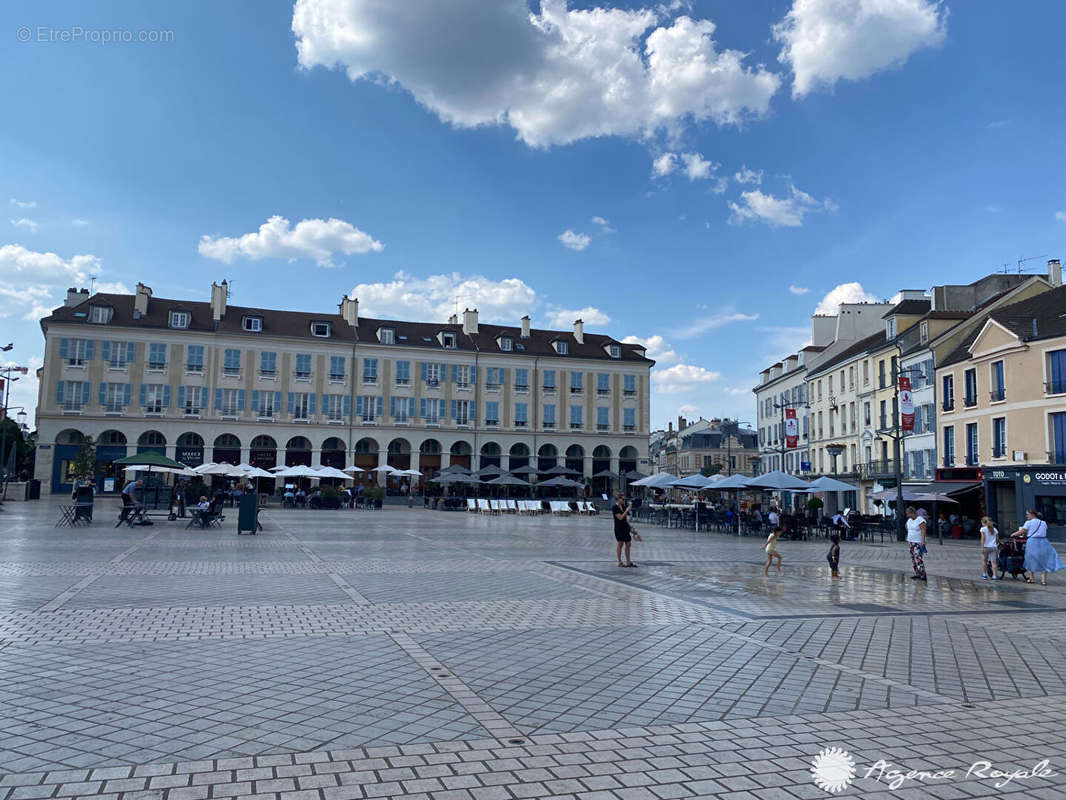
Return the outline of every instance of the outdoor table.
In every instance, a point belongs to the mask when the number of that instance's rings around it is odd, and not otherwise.
[[[92,523],[89,517],[79,513],[82,510],[92,508],[92,504],[80,503],[58,505],[61,517],[54,527],[76,527],[81,523],[88,525]]]
[[[122,508],[123,512],[115,526],[116,528],[120,526],[124,523],[131,527],[137,524],[151,524],[147,514],[146,507],[142,504]]]

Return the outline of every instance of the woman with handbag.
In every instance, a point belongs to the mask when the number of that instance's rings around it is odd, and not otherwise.
[[[616,543],[616,554],[619,567],[635,568],[639,566],[631,561],[631,544],[633,537],[638,541],[642,540],[636,530],[631,527],[628,519],[632,509],[632,503],[624,506],[625,496],[620,492],[615,495],[615,504],[612,508],[612,515],[614,523],[614,532]],[[625,562],[623,562],[623,549],[625,556]]]

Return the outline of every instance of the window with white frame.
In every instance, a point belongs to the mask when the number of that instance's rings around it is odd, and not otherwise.
[[[221,406],[220,411],[223,416],[236,416],[240,411],[240,402],[241,390],[237,389],[221,389]]]
[[[504,369],[493,367],[486,368],[486,389],[497,390],[502,386],[503,378]]]
[[[452,400],[453,412],[453,416],[454,420],[457,425],[469,425],[471,421],[471,401],[467,400]]]
[[[378,362],[376,358],[363,358],[363,368],[362,379],[364,383],[376,383],[378,375]]]
[[[179,311],[171,311],[169,314],[169,327],[175,329],[186,329],[189,327],[191,320],[191,315],[189,312]]]
[[[329,380],[332,382],[342,382],[345,377],[345,363],[346,359],[342,356],[330,356],[330,361]]]
[[[91,340],[81,339],[68,339],[66,363],[71,366],[84,366],[86,362],[92,359],[93,347]]]
[[[85,381],[59,381],[57,385],[57,404],[64,411],[80,411],[84,405],[88,403],[90,383]]]
[[[609,427],[609,408],[607,407],[601,406],[597,408],[597,431],[606,431]]]
[[[331,324],[328,322],[311,322],[311,334],[316,337],[328,338],[331,334]]]
[[[556,374],[555,370],[543,370],[543,390],[547,393],[553,393],[556,388]]]
[[[336,422],[344,420],[344,396],[339,394],[330,394],[323,397],[323,411],[327,420]]]
[[[554,342],[554,347],[558,355],[559,354],[564,355],[568,354],[568,342],[562,340],[558,340]]]
[[[203,387],[186,385],[179,388],[180,399],[180,403],[183,413],[190,415],[197,415],[201,413],[202,409],[203,395],[205,391]]]
[[[295,368],[294,375],[297,380],[309,380],[311,376],[311,354],[303,353],[297,353],[295,360]]]
[[[632,374],[627,374],[623,376],[623,393],[625,397],[631,397],[636,395],[636,375]]]
[[[261,332],[263,325],[263,318],[258,316],[244,316],[242,319],[242,329],[249,332]]]
[[[125,368],[132,359],[132,354],[133,348],[132,343],[122,342],[111,342],[105,343],[106,359],[109,367],[119,369]]]
[[[266,351],[260,352],[260,364],[259,371],[261,376],[268,377],[272,377],[276,376],[276,371],[277,356],[276,352]]]
[[[514,423],[515,427],[528,427],[528,403],[515,403]]]
[[[623,429],[628,432],[634,431],[636,427],[636,410],[633,408],[625,408],[623,411]]]
[[[164,406],[164,392],[165,386],[161,384],[146,384],[145,388],[144,411],[149,414],[162,414]]]
[[[233,348],[227,348],[224,353],[223,374],[230,376],[239,376],[240,372],[240,350]]]
[[[528,391],[529,370],[525,368],[516,368],[514,371],[514,387],[516,391],[523,392]]]
[[[500,424],[500,417],[499,413],[500,403],[497,401],[488,401],[485,405],[485,425],[495,427]]]
[[[398,385],[409,385],[410,381],[410,361],[404,360],[395,362],[395,383]]]
[[[447,349],[456,349],[456,336],[454,333],[446,332],[442,334],[442,339],[441,339],[443,347]]]
[[[583,373],[581,372],[572,371],[570,374],[570,394],[579,394],[583,393]]]
[[[992,419],[992,429],[993,457],[998,458],[1006,457],[1007,447],[1006,417],[998,417]]]
[[[367,395],[357,397],[356,410],[356,415],[362,422],[366,423],[375,422],[381,415],[383,399],[379,397]]]
[[[583,411],[582,406],[578,405],[572,405],[570,408],[570,429],[579,429],[583,427],[582,417]]]
[[[186,372],[193,373],[202,373],[204,360],[204,347],[201,345],[189,345],[186,349]]]
[[[423,363],[423,370],[425,383],[429,386],[438,386],[440,382],[441,372],[441,365],[438,363]]]
[[[301,392],[293,394],[293,409],[292,413],[294,419],[309,419],[311,415],[311,407],[312,397],[311,393]]]
[[[609,394],[610,390],[610,375],[607,373],[597,373],[597,395],[603,396]]]
[[[444,401],[436,398],[424,398],[419,400],[419,414],[425,423],[435,425],[440,424],[441,419],[444,415]]]
[[[391,328],[381,328],[379,334],[381,343],[384,344],[390,345],[395,343],[395,330]]]
[[[91,305],[89,311],[88,322],[95,324],[106,324],[111,321],[113,314],[113,308],[109,306],[105,306]]]
[[[500,342],[500,349],[505,352],[509,352],[513,351],[513,339],[510,337],[501,337]]]
[[[610,356],[616,359],[621,358],[621,349],[620,345],[610,345],[609,350]]]
[[[118,413],[123,411],[130,401],[130,389],[129,384],[119,383],[105,383],[102,395],[103,405],[106,412],[113,413]]]
[[[167,346],[163,343],[150,343],[147,368],[151,370],[165,370],[167,365]]]
[[[471,367],[467,365],[457,365],[455,368],[455,381],[457,388],[468,388],[471,381]]]

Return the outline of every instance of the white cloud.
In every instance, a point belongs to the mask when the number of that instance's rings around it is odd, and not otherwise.
[[[615,230],[606,218],[599,216],[592,216],[591,222],[599,226],[600,226],[601,232],[606,234],[615,232]]]
[[[918,50],[939,45],[946,36],[947,8],[937,0],[794,0],[792,7],[783,19],[773,27],[773,38],[783,45],[778,58],[781,63],[790,65],[794,74],[792,96],[800,97],[820,87],[830,88],[839,80],[860,80],[882,70],[901,65]]]
[[[666,152],[654,159],[652,165],[654,177],[662,177],[670,174],[675,171],[677,164],[677,159],[676,154],[670,152]]]
[[[9,203],[13,206],[20,208],[35,208],[37,205],[36,201],[22,201],[15,198],[10,198]]]
[[[752,390],[750,387],[740,386],[732,386],[728,387],[724,387],[722,390],[725,394],[733,396],[745,396],[752,395]]]
[[[37,221],[27,218],[18,218],[9,220],[13,226],[25,229],[31,232],[37,232],[39,225]]]
[[[577,251],[581,251],[588,247],[592,239],[588,235],[581,233],[576,233],[569,228],[557,237],[558,241],[566,248]]]
[[[313,259],[319,266],[331,267],[333,254],[340,253],[347,255],[381,251],[385,246],[348,222],[334,218],[301,220],[293,228],[287,219],[279,215],[271,216],[256,232],[234,237],[202,235],[198,247],[199,254],[229,264],[239,257],[254,260],[273,258],[290,260]]]
[[[525,0],[453,0],[445,4],[436,0],[296,0],[292,23],[300,67],[344,68],[350,80],[375,80],[400,85],[442,120],[455,126],[508,125],[528,146],[543,147],[602,136],[644,136],[658,130],[673,129],[689,121],[734,124],[766,114],[782,79],[761,66],[745,66],[746,53],[717,48],[714,22],[673,15],[670,9],[568,8],[566,0],[542,0],[531,14]]]
[[[783,326],[765,325],[757,328],[758,333],[764,334],[763,345],[764,351],[759,359],[760,369],[790,354],[797,352],[811,343],[811,331],[809,326]]]
[[[752,314],[725,312],[699,318],[684,326],[671,331],[671,335],[676,338],[685,340],[694,338],[709,331],[734,322],[743,321],[750,321],[758,319],[758,313]]]
[[[803,287],[795,285],[789,285],[789,292],[794,295],[804,295],[808,294],[811,290],[807,287]]]
[[[735,225],[740,225],[750,221],[761,221],[773,227],[802,227],[804,216],[809,213],[825,210],[834,211],[837,207],[831,199],[818,200],[792,185],[788,196],[779,198],[757,189],[741,193],[741,203],[730,202],[729,206],[732,212],[728,223]]]
[[[89,220],[82,218],[76,218],[72,220],[72,224],[80,227],[90,225]]]
[[[690,403],[686,403],[679,406],[677,410],[679,414],[688,418],[698,416],[699,410],[696,405]]]
[[[575,320],[581,319],[586,326],[606,326],[611,320],[607,314],[597,308],[589,306],[581,309],[565,309],[550,306],[547,311],[547,318],[551,326],[555,328],[570,328]]]
[[[702,154],[693,152],[683,153],[666,152],[653,160],[653,177],[663,177],[681,169],[690,181],[714,179],[721,188],[715,188],[715,193],[722,193],[728,180],[719,177],[715,174],[720,165],[714,162],[704,159]]]
[[[763,176],[763,170],[757,171],[746,167],[746,165],[734,174],[734,179],[737,183],[744,184],[748,184],[761,185]]]
[[[457,296],[460,314],[464,308],[478,308],[480,321],[517,325],[522,315],[531,314],[538,302],[535,290],[518,278],[494,280],[479,275],[463,276],[457,273],[431,275],[421,279],[399,271],[390,282],[360,283],[352,289],[351,296],[360,299],[360,314],[370,317],[442,322],[455,312]]]
[[[1055,214],[1055,219],[1060,222],[1066,222],[1066,211],[1057,211]]]
[[[58,290],[73,286],[87,285],[89,275],[100,273],[100,260],[93,255],[81,254],[65,260],[53,252],[41,252],[29,250],[22,246],[8,244],[0,248],[0,316],[7,316],[16,311],[24,311],[26,319],[36,319],[47,314],[58,302],[54,299]]]
[[[678,361],[679,356],[670,344],[660,334],[647,337],[631,336],[624,337],[621,341],[628,344],[640,344],[645,348],[647,357],[655,361],[659,364],[666,364]]]
[[[850,282],[837,285],[825,295],[815,308],[813,313],[817,315],[837,315],[839,304],[844,303],[880,302],[878,298],[864,289],[860,282]]]
[[[652,374],[653,388],[660,394],[677,394],[704,386],[719,379],[720,373],[698,366],[680,363],[664,369],[653,369]]]
[[[685,175],[692,181],[710,178],[713,172],[717,169],[719,165],[713,162],[706,160],[698,153],[682,153],[681,158],[684,163]]]

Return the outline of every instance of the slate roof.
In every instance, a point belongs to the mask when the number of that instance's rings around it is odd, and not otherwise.
[[[810,374],[815,375],[821,374],[842,362],[868,351],[876,349],[883,345],[887,342],[886,331],[882,330],[858,341],[818,366],[816,371]]]
[[[885,319],[895,315],[923,315],[931,309],[931,301],[926,299],[903,299],[881,317]]]
[[[263,336],[292,338],[350,344],[355,336],[363,343],[377,343],[379,328],[394,328],[396,348],[412,347],[445,351],[460,351],[565,358],[618,360],[651,364],[655,362],[642,355],[640,345],[622,343],[606,335],[585,332],[584,343],[578,343],[572,331],[532,329],[528,338],[521,338],[521,327],[481,323],[477,336],[464,335],[461,324],[432,323],[377,319],[360,316],[356,332],[337,311],[330,313],[314,313],[227,305],[226,313],[217,324],[213,321],[210,303],[150,297],[146,315],[134,319],[134,295],[98,293],[76,305],[58,307],[40,322],[45,331],[50,323],[80,324],[97,329],[129,328],[169,330],[170,311],[185,311],[191,314],[190,332],[223,333],[252,339]],[[89,304],[112,307],[114,316],[107,324],[88,323]],[[261,332],[247,332],[242,328],[244,316],[257,316],[263,319]],[[311,322],[330,322],[330,337],[311,336]],[[445,349],[436,338],[443,331],[455,333],[457,347]],[[497,338],[502,335],[511,336],[514,344],[514,351],[502,351]],[[560,340],[568,342],[568,355],[559,355],[551,343]],[[613,359],[605,349],[609,345],[621,346],[621,359]],[[102,329],[92,335],[103,335]]]

